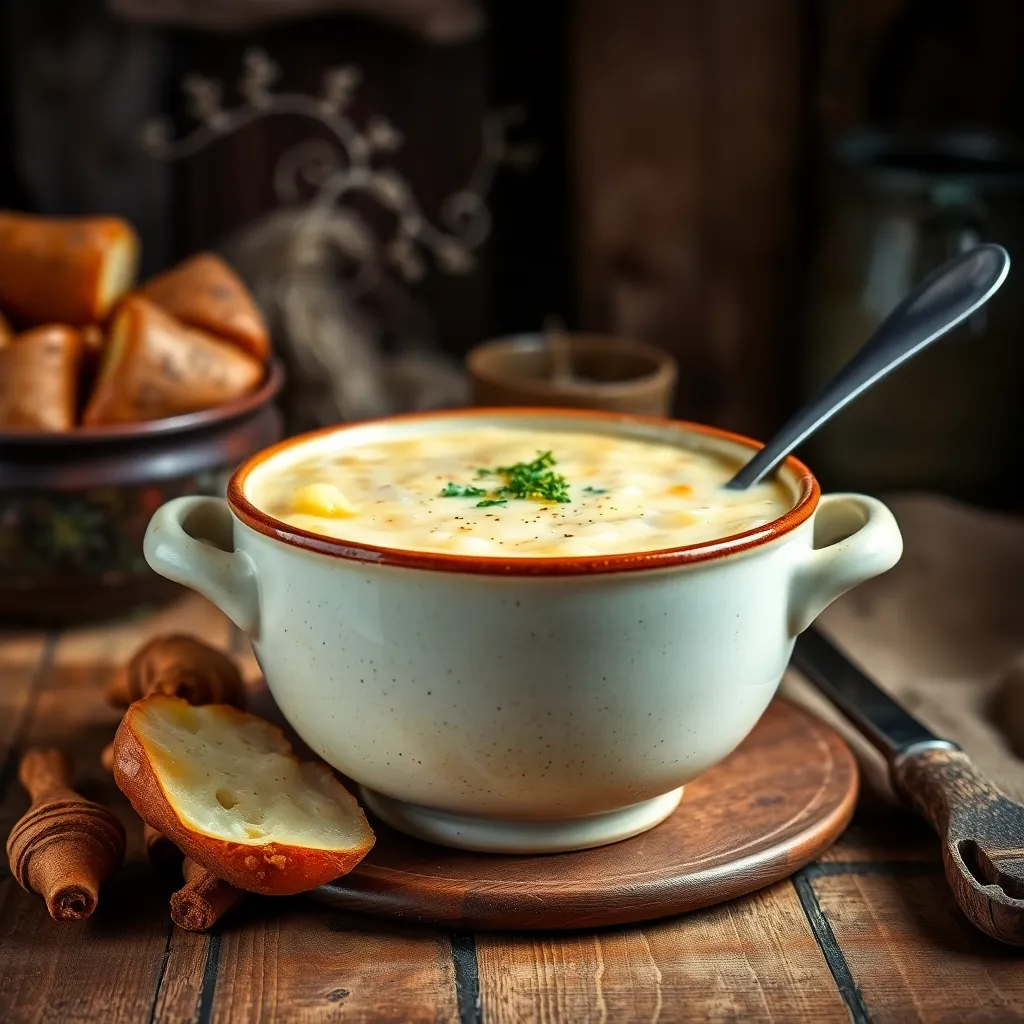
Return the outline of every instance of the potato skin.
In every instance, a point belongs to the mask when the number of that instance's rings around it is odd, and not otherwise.
[[[15,321],[23,326],[56,323],[82,326],[104,320],[118,300],[132,286],[138,261],[139,241],[132,227],[121,218],[107,217],[59,219],[0,210],[0,307]],[[111,269],[115,263],[124,270],[112,280]]]
[[[190,258],[145,283],[137,292],[170,313],[186,325],[202,330],[231,342],[258,359],[265,360],[270,352],[269,335],[261,313],[244,284],[231,267],[220,256],[205,251]]]
[[[18,335],[0,349],[0,427],[51,433],[70,431],[75,425],[79,372],[82,356],[81,338],[78,331],[66,325],[47,325]]]
[[[236,843],[194,831],[183,823],[168,800],[133,724],[136,715],[145,713],[147,702],[180,699],[159,696],[146,698],[130,706],[116,733],[113,746],[113,767],[115,781],[143,821],[167,837],[187,856],[216,876],[241,889],[266,895],[292,895],[310,890],[352,870],[373,846],[374,837],[367,823],[364,844],[349,850],[326,850],[275,843],[256,845]],[[223,712],[248,717],[245,713],[225,705],[217,705]]]
[[[85,426],[146,421],[212,408],[247,394],[259,384],[265,374],[264,364],[229,343],[187,327],[146,299],[133,294],[122,301],[111,323],[98,377],[82,419]]]

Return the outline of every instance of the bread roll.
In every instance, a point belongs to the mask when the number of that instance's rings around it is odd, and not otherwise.
[[[229,343],[189,328],[147,300],[133,295],[121,302],[110,328],[97,381],[82,419],[86,426],[154,420],[222,405],[249,392],[259,384],[264,374],[263,363]]]
[[[113,217],[58,219],[0,210],[0,308],[22,327],[59,322],[79,327],[106,319],[116,303],[134,284],[140,246],[135,232],[127,222]]]

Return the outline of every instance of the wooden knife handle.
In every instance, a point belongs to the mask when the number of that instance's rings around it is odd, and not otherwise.
[[[992,937],[1011,945],[1024,946],[1024,806],[1010,799],[984,777],[967,754],[959,750],[929,748],[899,756],[892,765],[892,777],[896,788],[934,828],[942,841],[945,872],[956,901],[973,924]]]

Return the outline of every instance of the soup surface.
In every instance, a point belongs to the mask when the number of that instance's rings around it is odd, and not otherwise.
[[[723,489],[739,463],[712,453],[597,433],[537,431],[496,426],[454,430],[362,445],[272,459],[251,474],[245,487],[249,501],[275,518],[309,532],[386,548],[501,557],[569,557],[658,550],[723,538],[761,526],[783,515],[796,503],[786,484],[773,481],[740,493]]]

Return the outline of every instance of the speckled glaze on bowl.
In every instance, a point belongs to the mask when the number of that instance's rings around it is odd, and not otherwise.
[[[161,603],[179,594],[181,588],[150,570],[143,555],[143,537],[153,512],[167,501],[180,496],[225,494],[227,479],[242,460],[282,437],[281,418],[273,403],[282,385],[283,371],[275,363],[259,390],[233,403],[197,413],[138,424],[76,429],[73,433],[57,435],[17,431],[0,432],[0,624],[59,626],[106,618],[142,606]]]
[[[766,526],[726,539],[663,551],[576,558],[488,558],[379,548],[312,535],[272,519],[247,501],[247,476],[281,447],[313,443],[359,444],[477,424],[525,426],[535,430],[589,430],[741,454],[756,446],[752,441],[698,425],[596,412],[504,408],[435,413],[340,427],[284,442],[246,462],[232,478],[226,500],[184,497],[158,510],[146,535],[146,556],[156,570],[205,594],[249,634],[270,689],[289,722],[315,751],[362,787],[363,800],[388,823],[422,838],[462,848],[512,853],[549,852],[600,845],[642,832],[665,818],[678,803],[682,786],[731,752],[753,727],[777,689],[796,637],[834,597],[896,563],[903,545],[892,514],[874,499],[851,494],[822,497],[807,467],[790,458],[782,470],[795,502],[787,514]]]

